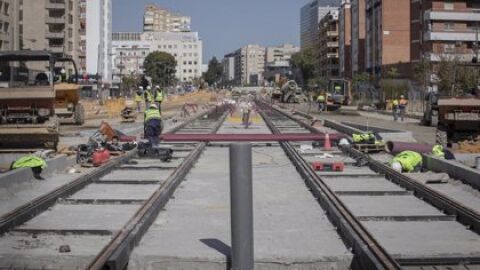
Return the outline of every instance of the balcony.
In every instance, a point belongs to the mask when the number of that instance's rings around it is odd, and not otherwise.
[[[424,40],[427,41],[475,41],[476,39],[476,35],[475,31],[461,31],[463,32],[455,31],[447,32],[435,31],[437,32],[431,31],[427,31],[424,35]]]
[[[64,48],[63,45],[61,46],[51,46],[47,49],[50,51],[54,53],[62,53],[64,52]]]
[[[326,54],[327,58],[338,58],[339,56],[339,54],[337,53],[328,53]]]
[[[47,2],[46,7],[48,9],[65,9],[66,7],[65,1],[59,0],[51,0]]]
[[[48,39],[63,39],[65,37],[65,33],[62,31],[58,32],[54,32],[47,29],[45,33],[45,37]]]
[[[339,47],[339,43],[337,42],[327,42],[327,47],[332,48],[334,48]]]
[[[471,54],[451,53],[440,54],[434,53],[430,53],[426,56],[428,60],[434,62],[438,62],[442,60],[442,59],[451,61],[456,60],[462,62],[471,62],[475,54]]]
[[[458,10],[448,11],[434,11],[430,10],[425,12],[424,20],[449,21],[480,21],[480,15],[479,11],[474,10],[474,11],[463,10],[459,11]]]
[[[332,37],[338,36],[339,32],[338,34],[338,31],[327,31],[327,36]]]
[[[61,16],[59,17],[46,17],[45,22],[48,24],[64,24],[65,22],[65,16]]]

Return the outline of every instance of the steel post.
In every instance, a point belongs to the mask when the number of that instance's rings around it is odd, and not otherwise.
[[[230,145],[230,187],[231,209],[231,224],[232,254],[232,270],[254,270],[254,265],[253,227],[253,210],[252,187],[252,153],[251,144],[243,143],[235,143]]]

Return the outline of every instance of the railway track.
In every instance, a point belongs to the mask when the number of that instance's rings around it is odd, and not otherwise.
[[[0,217],[0,244],[9,251],[3,249],[0,255],[0,269],[124,269],[127,264],[130,252],[150,225],[153,219],[168,201],[176,188],[204,150],[206,143],[178,143],[171,145],[174,152],[172,162],[164,163],[154,159],[136,158],[136,152],[132,151],[103,167],[30,202]],[[214,133],[219,129],[227,114],[224,107],[182,124],[170,133],[200,133],[209,134]],[[29,259],[28,250],[36,248],[35,259]]]
[[[353,265],[365,269],[398,269],[402,268],[415,269],[472,269],[480,268],[480,256],[479,213],[469,206],[460,203],[416,181],[407,175],[395,172],[378,157],[369,156],[350,148],[334,148],[328,152],[334,158],[322,158],[318,156],[324,152],[317,149],[310,151],[302,151],[299,143],[281,142],[281,146],[302,175],[311,190],[322,206],[330,215],[330,219],[337,228],[347,246],[351,247],[355,256]],[[261,103],[263,109],[262,116],[274,134],[288,133],[293,131],[311,133],[334,133],[335,129],[325,128],[316,129],[309,126],[309,119],[302,119],[271,107],[267,104]],[[314,161],[341,161],[345,163],[344,172],[315,172],[309,164]],[[361,159],[367,161],[368,165],[357,168],[356,163]]]

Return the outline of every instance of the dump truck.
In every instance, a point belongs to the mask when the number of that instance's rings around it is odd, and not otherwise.
[[[280,101],[283,103],[296,103],[305,102],[308,100],[304,93],[303,92],[302,88],[299,87],[295,81],[291,80],[287,82],[280,88],[280,92],[276,91],[276,96],[280,95]]]
[[[60,74],[65,73],[65,65],[71,65],[75,74],[68,79],[66,78],[60,79],[54,86],[56,95],[55,104],[55,112],[61,124],[68,124],[83,125],[85,121],[85,110],[83,106],[80,102],[81,92],[81,86],[78,82],[78,72],[76,64],[71,58],[67,57],[59,56],[56,60],[55,72]]]
[[[472,67],[480,71],[480,64],[468,64],[467,63],[457,65],[454,74],[455,79],[452,85],[450,93],[439,92],[430,92],[425,95],[425,109],[422,122],[425,126],[437,126],[436,137],[437,143],[444,145],[474,138],[480,135],[480,97],[478,89],[457,89],[456,80],[458,67]]]
[[[56,98],[54,80],[54,69],[57,58],[51,53],[44,51],[5,51],[0,53],[0,149],[28,148],[36,148],[40,147],[45,148],[56,149],[59,139],[59,123],[58,118],[55,114],[55,100]]]

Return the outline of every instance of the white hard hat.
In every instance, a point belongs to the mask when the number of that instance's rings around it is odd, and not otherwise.
[[[400,98],[404,98],[404,95],[401,95]]]
[[[151,90],[151,86],[147,86],[147,90]]]
[[[152,105],[151,103],[149,107],[151,108],[158,109],[158,106],[154,103],[152,103]]]
[[[160,86],[158,85],[155,86],[156,89],[160,89]]]
[[[139,86],[139,89],[142,90],[144,89],[143,86]]]
[[[393,169],[398,172],[402,172],[402,165],[398,162],[393,162],[391,165],[392,169]]]
[[[348,145],[350,144],[348,140],[346,138],[342,138],[339,142],[340,147],[341,146]]]

